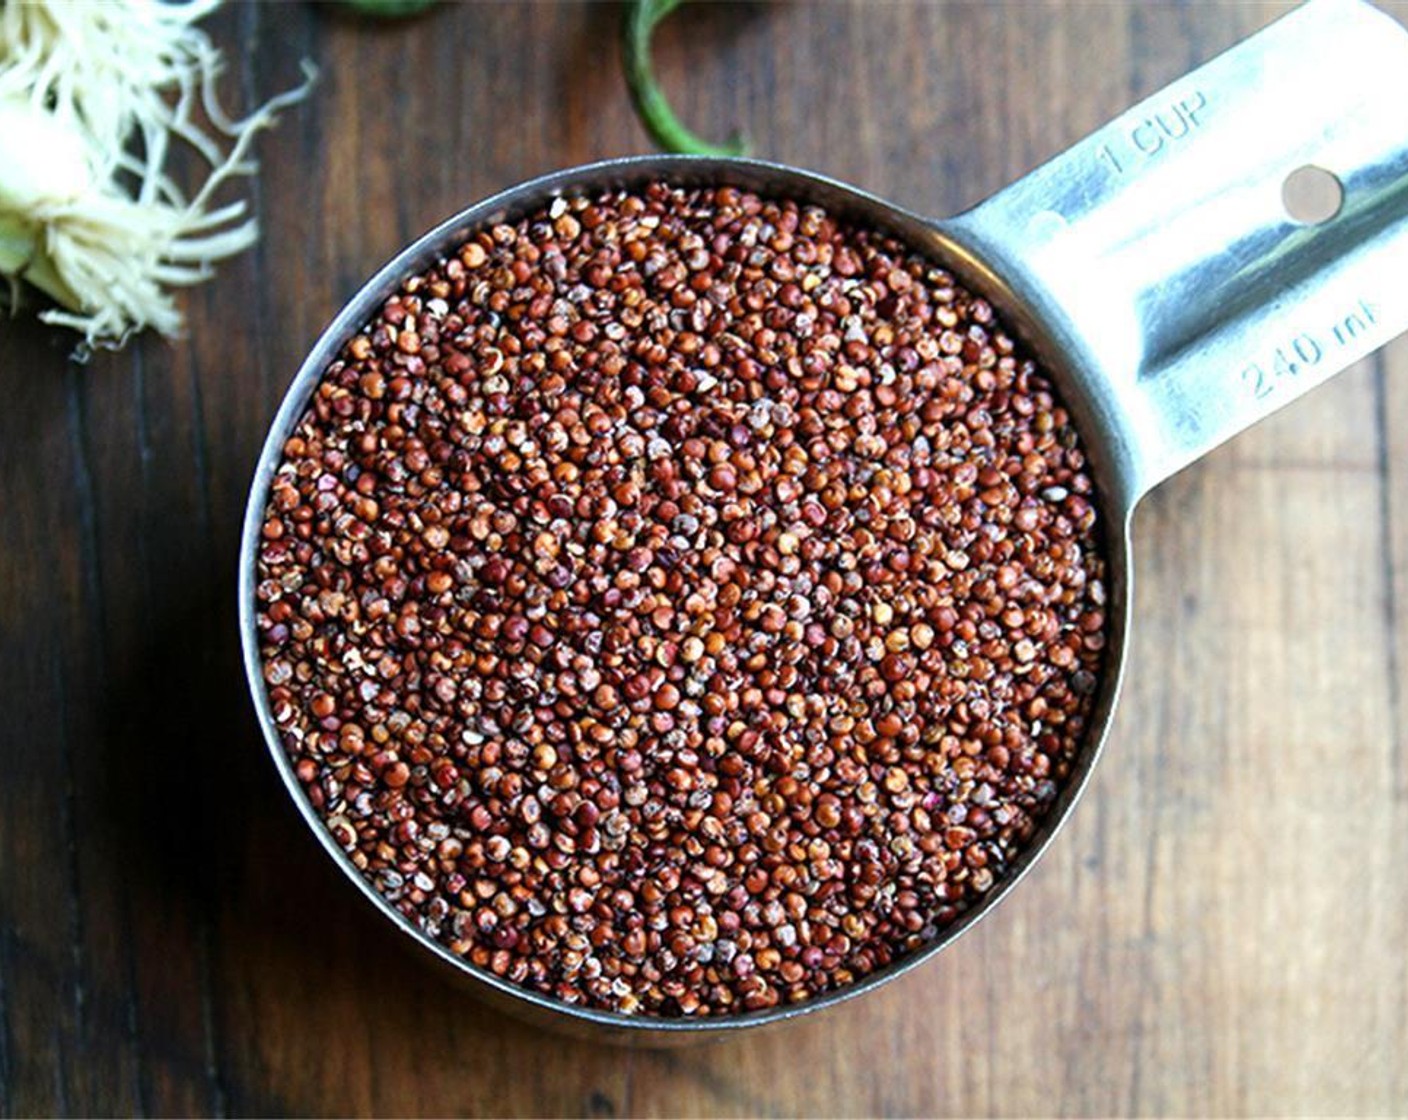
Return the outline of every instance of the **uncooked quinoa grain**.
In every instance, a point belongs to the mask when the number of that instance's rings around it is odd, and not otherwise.
[[[286,447],[271,488],[258,564],[259,636],[270,707],[306,796],[360,872],[406,919],[478,967],[566,1002],[651,1015],[723,1015],[794,1002],[846,985],[922,947],[999,883],[1059,792],[1086,735],[1107,628],[1096,498],[1075,428],[1047,377],[1009,336],[989,305],[898,242],[812,207],[729,189],[656,186],[571,200],[478,233],[453,256],[408,279],[328,368]]]

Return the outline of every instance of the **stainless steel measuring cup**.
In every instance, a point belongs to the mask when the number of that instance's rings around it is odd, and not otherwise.
[[[519,1016],[598,1037],[660,1045],[773,1023],[829,1007],[887,982],[932,957],[992,909],[1040,855],[1081,794],[1103,744],[1122,678],[1131,598],[1130,520],[1136,504],[1152,487],[1220,443],[1314,387],[1408,328],[1408,31],[1361,0],[1315,0],[1136,106],[1036,171],[964,214],[935,223],[833,180],[761,161],[658,157],[609,161],[541,177],[471,206],[396,255],[338,314],[312,349],[281,405],[258,463],[246,513],[239,571],[240,618],[247,677],[265,739],[294,802],[333,859],[383,914],[481,996]],[[557,197],[658,180],[684,185],[728,184],[823,205],[863,224],[885,229],[948,268],[995,304],[1056,379],[1083,435],[1095,477],[1111,570],[1107,659],[1087,744],[1039,831],[1002,883],[926,948],[851,986],[799,1004],[722,1019],[659,1019],[572,1007],[479,970],[422,934],[364,881],[306,800],[273,722],[261,672],[256,625],[256,566],[262,518],[283,446],[329,363],[405,278],[452,251],[475,230],[541,208]],[[1286,185],[1300,179],[1318,180],[1329,202],[1310,218],[1287,212]]]

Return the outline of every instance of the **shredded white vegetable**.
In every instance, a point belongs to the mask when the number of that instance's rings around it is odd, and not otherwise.
[[[314,75],[307,63],[302,85],[270,100],[241,121],[228,118],[216,98],[215,85],[223,67],[222,55],[195,23],[216,8],[221,0],[168,3],[158,0],[0,0],[0,274],[10,281],[12,304],[21,278],[46,292],[60,306],[40,313],[43,320],[80,330],[89,344],[120,346],[132,332],[151,326],[168,336],[178,335],[183,322],[171,289],[209,279],[214,263],[240,252],[257,239],[257,224],[243,199],[216,205],[214,194],[228,181],[257,171],[249,151],[255,134],[273,123],[279,110],[305,97]],[[199,187],[189,197],[165,170],[172,150],[182,144],[194,150],[205,165]]]

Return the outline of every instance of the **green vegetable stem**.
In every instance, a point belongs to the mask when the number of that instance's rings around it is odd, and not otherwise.
[[[425,10],[433,5],[437,0],[342,0],[346,6],[366,16],[391,19],[411,16]]]
[[[652,139],[659,147],[669,152],[729,157],[745,154],[746,146],[737,135],[722,145],[714,144],[700,137],[683,124],[671,108],[665,95],[654,77],[650,53],[652,31],[684,0],[633,0],[626,10],[623,28],[623,58],[626,81],[637,113]]]

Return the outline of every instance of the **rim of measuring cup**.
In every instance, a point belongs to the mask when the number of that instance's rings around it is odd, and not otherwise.
[[[1032,308],[939,224],[839,181],[781,164],[754,159],[687,156],[640,156],[607,160],[546,174],[490,196],[447,219],[397,253],[350,298],[322,332],[293,379],[272,422],[255,470],[244,515],[238,574],[238,612],[247,683],[265,742],[290,798],[328,855],[383,917],[500,1008],[543,1024],[618,1041],[678,1042],[773,1024],[815,1013],[864,995],[924,964],[994,910],[1040,858],[1074,808],[1103,749],[1123,673],[1131,597],[1128,523],[1130,510],[1111,448],[1117,438],[1092,405],[1080,356],[1062,352],[1045,332],[1039,308]],[[673,1018],[608,1011],[566,1003],[475,966],[423,932],[385,899],[360,873],[309,802],[284,747],[269,704],[259,648],[256,589],[261,531],[271,487],[284,447],[330,363],[406,279],[457,248],[475,231],[521,217],[559,197],[641,185],[656,179],[680,186],[726,185],[824,206],[833,213],[888,232],[959,278],[997,306],[1027,349],[1041,359],[1077,422],[1094,475],[1109,589],[1105,661],[1086,739],[1055,801],[1047,810],[1033,838],[983,900],[948,925],[929,944],[851,984],[795,1003],[735,1015]]]

